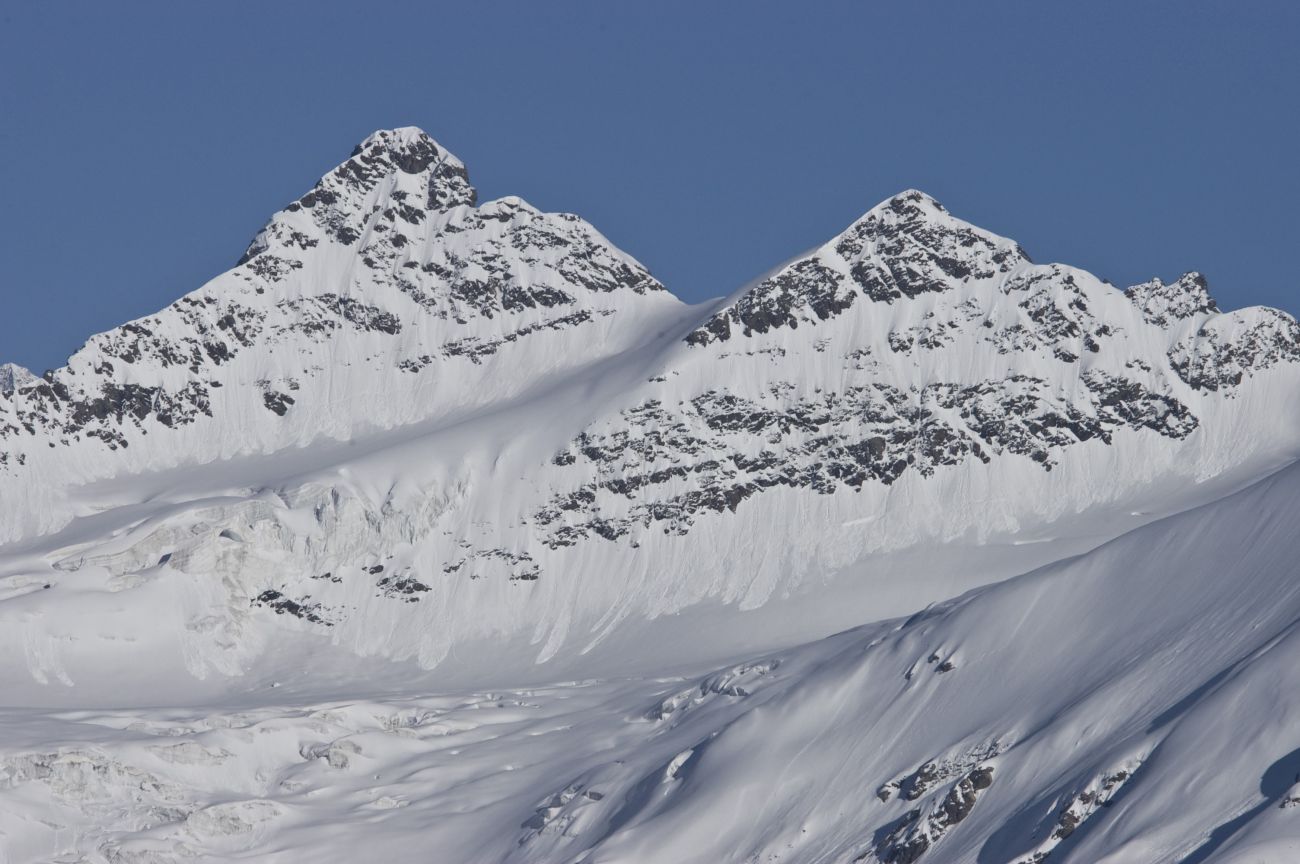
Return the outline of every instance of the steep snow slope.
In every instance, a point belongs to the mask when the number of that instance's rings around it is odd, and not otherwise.
[[[1300,438],[1300,329],[1288,314],[1265,308],[1221,313],[1196,274],[1119,291],[1072,267],[1033,264],[1016,244],[957,219],[924,193],[906,192],[878,205],[834,239],[720,303],[687,308],[577,217],[541,213],[515,198],[477,206],[463,165],[417,129],[375,133],[311,191],[270,220],[237,267],[160,313],[95,337],[64,367],[0,400],[0,585],[0,641],[14,701],[131,699],[120,688],[91,696],[113,667],[138,667],[174,686],[235,687],[270,652],[336,646],[342,654],[412,660],[447,674],[520,676],[536,660],[585,676],[611,658],[680,663],[809,640],[867,620],[894,615],[1091,547],[1160,515],[1217,497],[1295,456]]]
[[[382,678],[329,699],[286,698],[285,690],[265,688],[238,701],[187,708],[53,711],[8,709],[0,755],[0,839],[11,861],[150,862],[196,860],[318,861],[403,860],[668,864],[744,862],[941,862],[945,864],[1290,862],[1300,854],[1300,471],[1291,467],[1224,500],[1147,525],[1091,552],[928,608],[910,618],[872,624],[823,640],[686,677],[585,680],[521,689],[450,693],[391,692]],[[292,679],[294,664],[271,656],[263,666]]]

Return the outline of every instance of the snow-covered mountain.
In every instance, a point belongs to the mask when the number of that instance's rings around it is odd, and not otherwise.
[[[1016,243],[959,220],[926,194],[908,190],[874,207],[835,238],[719,302],[688,307],[584,221],[508,198],[479,205],[464,165],[419,129],[379,131],[262,229],[235,267],[160,312],[94,337],[59,370],[0,379],[0,472],[0,666],[10,705],[107,706],[97,720],[44,709],[0,736],[0,779],[32,806],[0,823],[19,861],[66,853],[122,862],[243,854],[282,834],[320,860],[348,860],[338,837],[297,833],[331,808],[354,831],[378,807],[397,844],[459,850],[448,861],[915,861],[933,861],[1158,860],[1210,846],[1171,829],[1109,827],[1122,789],[1149,788],[1147,813],[1171,806],[1151,764],[1173,726],[1155,715],[1225,717],[1200,672],[1248,683],[1239,659],[1285,633],[1287,570],[1255,578],[1265,562],[1282,562],[1291,472],[1259,482],[1300,454],[1300,326],[1278,309],[1220,310],[1199,273],[1119,290],[1074,267],[1035,264]],[[434,732],[473,744],[481,815],[427,826],[455,800],[437,783],[376,782],[412,759],[431,775],[449,770]],[[461,710],[509,704],[505,723],[520,743],[494,745]],[[71,841],[26,820],[63,805],[89,807]],[[1187,825],[1208,831],[1234,817],[1230,790],[1188,811]],[[282,742],[257,757],[200,716]],[[714,812],[742,790],[755,797],[749,820]],[[491,793],[486,775],[516,761],[528,770]],[[154,734],[186,736],[174,760],[146,741]],[[521,756],[540,734],[559,736],[547,757]],[[162,692],[170,705],[226,706],[140,714]],[[1232,559],[1244,536],[1266,545]],[[364,790],[347,771],[379,772]],[[285,747],[314,768],[287,768]]]
[[[36,377],[27,369],[14,363],[2,363],[0,367],[0,395],[6,395],[12,393],[19,388],[35,382]]]
[[[512,197],[477,207],[463,165],[417,129],[377,132],[304,196],[274,216],[254,240],[238,266],[156,314],[94,337],[60,369],[33,385],[23,386],[0,411],[0,459],[51,486],[50,497],[31,503],[21,522],[6,524],[0,537],[14,539],[58,529],[73,513],[57,492],[93,480],[299,446],[324,438],[342,439],[418,421],[444,418],[528,391],[549,375],[579,367],[647,338],[644,325],[680,305],[641,267],[576,216],[543,214]],[[581,331],[582,351],[562,350],[569,331]]]

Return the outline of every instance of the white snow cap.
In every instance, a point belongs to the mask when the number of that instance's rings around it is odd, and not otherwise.
[[[910,188],[901,191],[876,205],[872,210],[882,210],[888,208],[897,209],[902,206],[910,204],[924,211],[947,213],[947,209],[934,197],[919,189]]]
[[[409,144],[430,142],[436,144],[437,142],[422,129],[417,126],[402,126],[389,129],[379,129],[373,132],[363,140],[359,146],[365,148],[378,143],[391,144],[396,143]]]
[[[422,129],[415,126],[406,126],[390,129],[381,129],[373,132],[354,148],[353,157],[374,148],[382,148],[394,154],[435,153],[441,161],[449,162],[463,168],[465,164]]]

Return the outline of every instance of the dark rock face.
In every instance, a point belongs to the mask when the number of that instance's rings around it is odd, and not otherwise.
[[[933,215],[946,212],[943,207],[921,192],[909,191],[896,196],[850,228],[836,246],[836,252],[846,260],[854,262],[852,273],[855,282],[869,298],[879,302],[892,302],[904,298],[913,299],[924,293],[946,291],[954,280],[987,279],[1010,270],[1014,265],[1029,260],[1017,245],[995,242],[982,232],[935,223]],[[874,246],[875,256],[866,255]]]
[[[350,297],[342,297],[333,293],[326,293],[315,297],[282,301],[276,306],[285,313],[286,323],[276,329],[276,335],[295,332],[313,334],[337,330],[344,324],[350,325],[357,330],[395,335],[401,332],[402,326],[396,315],[373,305],[367,304]]]
[[[842,288],[835,273],[813,259],[798,262],[745,296],[730,309],[716,315],[686,338],[689,344],[702,344],[730,339],[733,323],[747,336],[781,327],[797,328],[800,320],[799,313],[806,310],[821,321],[846,311],[853,305],[855,294]]]
[[[1255,319],[1247,326],[1234,328],[1222,318],[1213,318],[1175,345],[1169,353],[1170,364],[1179,377],[1194,389],[1205,391],[1228,391],[1239,385],[1246,376],[1285,362],[1300,362],[1300,325],[1287,314],[1271,309],[1256,309]]]
[[[356,206],[357,199],[370,193],[396,171],[411,175],[427,174],[427,198],[417,203],[426,210],[444,210],[461,205],[474,206],[477,194],[463,165],[424,133],[416,130],[384,130],[373,135],[355,149],[348,160],[320,180],[314,188],[285,210],[291,213],[306,211],[324,234],[345,245],[352,245],[364,233],[367,213]],[[239,263],[243,264],[261,254],[268,246],[255,240]],[[286,231],[291,241],[294,233]]]
[[[904,391],[882,383],[802,397],[793,382],[778,382],[757,402],[720,389],[708,391],[675,409],[653,400],[622,412],[621,421],[583,433],[553,461],[559,468],[581,462],[595,466],[598,479],[556,495],[534,517],[553,549],[595,536],[613,540],[656,523],[667,533],[686,534],[701,513],[733,511],[749,497],[777,487],[804,488],[827,495],[844,486],[856,490],[873,481],[888,485],[910,470],[928,477],[940,468],[1009,453],[1028,457],[1049,471],[1060,449],[1094,439],[1109,443],[1116,429],[1148,430],[1178,441],[1197,429],[1198,419],[1172,394],[1156,392],[1137,382],[1095,371],[1081,376],[1084,400],[1062,400],[1045,379],[1022,375],[965,386],[939,383]],[[601,504],[612,495],[632,502],[629,516],[604,516]]]
[[[503,570],[508,574],[507,578],[513,582],[527,582],[536,581],[540,574],[540,569],[531,555],[526,552],[515,552],[499,548],[476,548],[469,544],[462,546],[463,556],[443,566],[443,572],[449,576],[454,575],[466,576],[472,580],[480,578],[485,570]]]
[[[430,587],[409,574],[394,574],[396,575],[382,577],[376,584],[380,591],[382,596],[390,598],[398,598],[411,603],[420,601],[420,595],[429,591]]]
[[[1207,280],[1200,273],[1186,273],[1175,282],[1167,285],[1157,279],[1127,288],[1124,293],[1142,312],[1146,321],[1161,327],[1167,327],[1179,321],[1220,312],[1219,308],[1209,293]]]
[[[1129,771],[1121,770],[1102,777],[1098,790],[1085,790],[1074,796],[1060,812],[1057,825],[1052,836],[1058,840],[1065,839],[1075,832],[1082,823],[1099,808],[1110,805],[1110,800],[1118,790],[1130,778]]]
[[[308,602],[306,598],[300,601],[296,601],[284,596],[281,592],[273,589],[268,589],[252,600],[252,605],[266,607],[274,610],[277,615],[287,614],[313,624],[332,626],[332,622],[327,620],[320,614],[322,609],[321,604]]]
[[[569,329],[594,320],[591,313],[585,310],[580,311],[522,327],[491,339],[473,336],[446,343],[442,349],[444,357],[463,357],[478,365],[483,358],[496,353],[505,345],[516,341],[520,338],[539,331]],[[408,371],[417,371],[421,366],[408,367]]]
[[[477,210],[460,211],[444,219],[421,261],[409,260],[398,266],[399,248],[392,245],[392,233],[382,232],[366,246],[363,260],[380,281],[391,281],[412,300],[440,318],[462,323],[481,317],[489,319],[533,309],[556,309],[576,305],[575,294],[584,291],[600,294],[626,288],[636,294],[665,290],[645,269],[614,254],[585,222],[566,214],[543,214],[519,202],[504,200]],[[553,256],[554,279],[539,285],[530,269],[544,255]],[[462,241],[467,238],[483,238],[469,246]]]
[[[402,336],[416,317],[420,326],[435,320],[443,342],[418,355],[401,356],[399,341],[366,359],[392,354],[387,369],[418,373],[432,364],[466,359],[474,364],[533,334],[586,327],[614,310],[588,307],[587,298],[627,290],[638,296],[665,290],[643,267],[614,249],[587,222],[568,214],[545,214],[512,197],[475,209],[476,194],[461,163],[421,131],[406,129],[375,133],[308,193],[271,219],[224,283],[187,295],[163,311],[91,338],[82,354],[95,356],[93,376],[67,368],[54,371],[47,380],[6,391],[0,405],[0,466],[11,469],[26,463],[26,455],[4,445],[19,435],[48,437],[54,447],[91,437],[116,450],[155,426],[177,428],[214,415],[213,390],[222,386],[222,368],[250,354],[260,355],[309,340],[317,344],[365,333],[383,338]],[[298,386],[321,371],[320,363],[295,370],[284,380],[260,382],[246,396],[281,418],[308,395]],[[178,369],[186,370],[189,380],[177,384]]]
[[[887,801],[897,792],[903,800],[916,801],[928,795],[941,784],[972,772],[982,764],[1004,752],[1008,746],[1004,741],[995,739],[945,758],[938,758],[925,762],[912,772],[883,784],[877,796]],[[937,663],[940,659],[938,654],[933,654],[926,658],[929,664]]]
[[[874,854],[874,859],[885,864],[911,864],[919,859],[947,834],[953,828],[969,816],[982,792],[990,788],[993,782],[994,769],[989,766],[981,766],[972,770],[957,781],[942,799],[928,809],[916,808],[882,832],[883,836],[875,844],[875,848],[864,853],[856,860],[864,861]]]
[[[1050,833],[1031,851],[1012,860],[1010,864],[1035,864],[1054,859],[1053,852],[1060,843],[1071,836],[1101,810],[1112,805],[1116,797],[1133,776],[1134,770],[1122,768],[1101,775],[1090,781],[1085,788],[1070,796],[1058,812],[1056,822]]]
[[[1079,358],[1068,349],[1077,349],[1091,353],[1100,352],[1100,341],[1111,334],[1111,327],[1096,318],[1089,307],[1086,296],[1074,275],[1058,265],[1048,265],[1010,279],[1004,289],[1012,297],[1023,297],[1017,305],[1025,311],[1030,324],[1027,329],[1033,340],[1040,344],[1050,346],[1057,359],[1070,364]]]
[[[271,411],[283,417],[287,413],[288,409],[295,401],[292,397],[287,394],[273,391],[264,393],[263,400],[266,407]]]

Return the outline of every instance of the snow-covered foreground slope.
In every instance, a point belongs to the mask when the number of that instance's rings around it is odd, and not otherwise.
[[[1143,527],[1093,551],[897,619],[683,678],[614,678],[455,693],[385,692],[389,681],[350,686],[348,696],[295,698],[271,686],[231,701],[188,708],[5,711],[0,760],[0,830],[9,861],[169,862],[182,860],[536,862],[966,862],[992,864],[1039,862],[1288,862],[1300,855],[1300,471],[1294,466],[1226,499]],[[292,679],[293,664],[271,662],[276,673]]]

